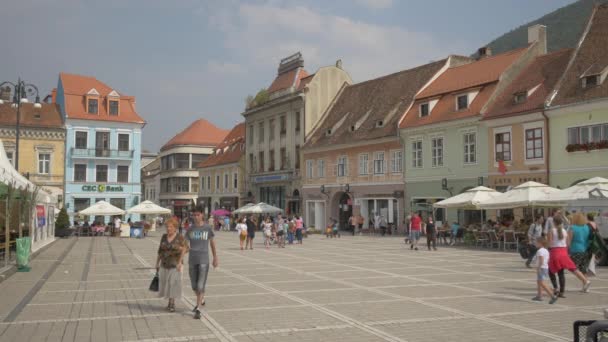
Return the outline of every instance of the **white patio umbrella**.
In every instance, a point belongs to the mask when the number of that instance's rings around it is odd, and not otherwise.
[[[127,210],[128,214],[143,214],[147,215],[160,214],[171,214],[171,210],[160,206],[150,201],[145,201]]]
[[[478,206],[482,209],[509,209],[523,207],[534,207],[538,208],[547,207],[561,207],[566,205],[565,201],[557,199],[562,190],[556,189],[544,184],[530,181],[517,186],[510,190],[484,202]]]
[[[598,188],[600,192],[608,192],[608,179],[600,177],[595,177],[579,183],[566,189],[562,190],[557,199],[562,200],[569,202],[579,200],[584,200],[590,198],[589,192],[590,192]]]
[[[248,203],[246,204],[240,208],[237,209],[232,212],[234,214],[242,214],[246,213],[245,211],[250,208],[254,206],[256,204],[252,203]]]
[[[277,207],[262,202],[259,203],[254,205],[248,208],[245,208],[238,213],[245,214],[276,214],[281,213],[284,211],[283,210]]]
[[[478,186],[457,195],[433,204],[434,208],[449,208],[471,210],[479,210],[480,203],[486,202],[502,194],[496,190],[482,186]]]
[[[92,216],[108,216],[121,215],[125,214],[125,211],[110,204],[104,201],[100,201],[85,209],[78,212],[79,215]]]

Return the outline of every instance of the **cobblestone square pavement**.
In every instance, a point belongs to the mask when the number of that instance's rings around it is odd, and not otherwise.
[[[0,284],[0,341],[436,341],[572,341],[572,321],[602,318],[603,309],[608,307],[608,268],[599,269],[599,277],[592,278],[591,292],[587,294],[580,293],[580,283],[571,275],[567,276],[567,297],[554,305],[530,301],[535,294],[535,270],[525,268],[522,259],[517,254],[475,249],[440,247],[438,251],[410,251],[401,238],[357,237],[344,236],[339,239],[327,239],[323,236],[313,235],[304,240],[304,245],[289,245],[284,249],[265,249],[258,237],[254,251],[239,251],[237,233],[217,233],[220,267],[209,274],[205,310],[202,320],[193,320],[191,311],[194,301],[187,273],[183,277],[184,299],[177,303],[177,313],[165,311],[166,302],[147,289],[152,276],[160,233],[156,232],[144,239],[127,239],[104,237],[84,237],[59,240],[32,260],[32,272],[15,274]]]

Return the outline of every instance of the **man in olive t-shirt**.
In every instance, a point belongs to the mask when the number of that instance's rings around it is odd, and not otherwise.
[[[215,269],[218,265],[218,261],[213,229],[210,225],[204,224],[202,208],[198,207],[193,211],[194,225],[190,228],[186,234],[186,239],[189,243],[189,272],[192,288],[196,295],[197,299],[196,305],[193,311],[195,312],[194,319],[201,319],[201,313],[199,308],[205,304],[204,297],[205,286],[209,269],[209,245],[213,256],[212,265]]]

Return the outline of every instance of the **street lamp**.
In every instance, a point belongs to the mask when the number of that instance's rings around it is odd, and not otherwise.
[[[20,109],[22,104],[29,103],[28,96],[35,95],[35,99],[34,108],[38,109],[42,108],[40,101],[39,93],[38,89],[35,85],[25,82],[20,79],[18,79],[17,83],[13,83],[7,81],[0,84],[0,94],[1,96],[5,86],[10,89],[11,86],[13,89],[13,97],[11,105],[12,108],[16,108],[17,119],[16,126],[16,146],[14,160],[15,169],[19,172],[19,150],[20,128]],[[5,101],[0,97],[0,105],[3,105]]]

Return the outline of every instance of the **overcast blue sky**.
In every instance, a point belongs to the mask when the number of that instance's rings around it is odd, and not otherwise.
[[[297,51],[303,52],[306,69],[312,73],[320,66],[334,64],[336,59],[342,59],[344,67],[357,82],[439,59],[449,54],[469,54],[503,33],[572,2],[572,0],[407,0],[298,1],[284,0],[257,1],[213,0],[108,0],[100,1],[78,0],[5,0],[0,8],[0,33],[2,40],[0,59],[0,81],[22,78],[35,84],[46,94],[56,85],[59,71],[94,76],[124,94],[136,96],[138,112],[147,122],[144,132],[144,149],[156,151],[175,134],[198,118],[205,118],[226,130],[241,120],[245,97],[270,84],[275,76],[279,59]]]

